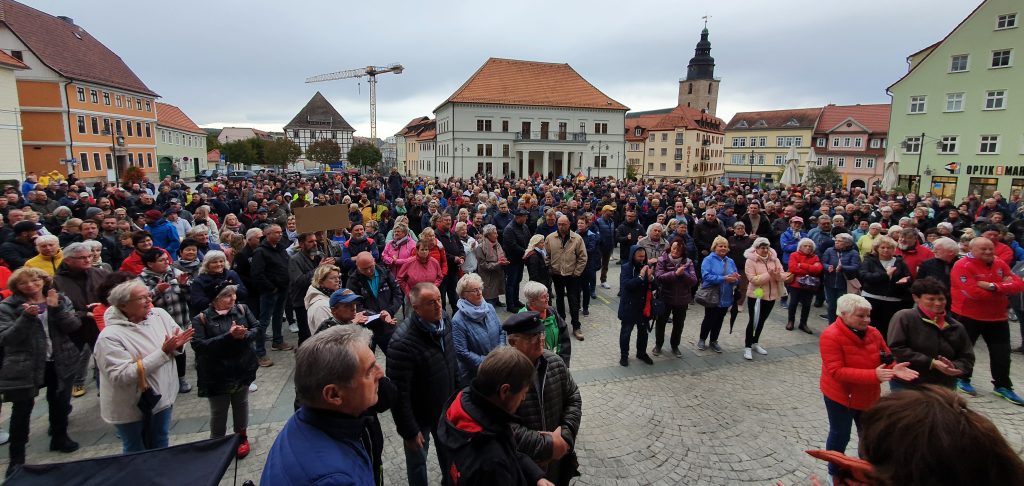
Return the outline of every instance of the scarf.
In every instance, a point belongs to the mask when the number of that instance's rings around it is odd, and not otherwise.
[[[446,330],[444,317],[442,316],[441,320],[435,325],[417,316],[415,320],[417,326],[422,330],[441,347],[442,352],[444,352],[444,341],[443,337]]]
[[[941,330],[945,328],[947,324],[945,320],[946,312],[942,311],[937,313],[933,313],[928,311],[920,306],[916,307],[923,316],[922,319],[925,322],[933,324],[937,326]]]
[[[392,240],[391,244],[392,244],[394,249],[397,250],[404,246],[409,239],[410,238],[407,234],[406,236],[399,240]]]

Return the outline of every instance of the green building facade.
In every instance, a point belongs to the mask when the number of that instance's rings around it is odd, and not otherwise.
[[[998,190],[1004,197],[1024,193],[1024,60],[1024,29],[1021,25],[1024,5],[1020,0],[986,0],[942,40],[910,56],[908,73],[887,89],[892,98],[889,149],[898,153],[901,186],[959,201],[970,195],[986,198]]]

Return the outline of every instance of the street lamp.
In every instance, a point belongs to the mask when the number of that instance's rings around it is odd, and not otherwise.
[[[914,182],[915,186],[912,191],[915,194],[919,193],[921,174],[921,168],[924,144],[925,139],[935,140],[936,146],[940,151],[943,147],[943,141],[938,138],[928,136],[923,131],[920,136],[920,141],[918,149],[918,159],[915,180]],[[900,142],[900,147],[905,150],[910,146],[906,139]]]
[[[748,162],[749,171],[748,176],[748,183],[752,188],[753,186],[752,170],[754,163],[755,153],[752,148]]]
[[[600,176],[600,165],[601,160],[602,150],[607,150],[610,148],[608,144],[597,143],[596,147],[598,152],[597,160],[595,160],[594,167],[598,168],[598,176]],[[592,145],[590,147],[591,152],[593,152],[596,146]],[[588,177],[590,172],[588,168]],[[581,162],[581,170],[582,168],[582,160]]]
[[[119,168],[120,164],[117,158],[117,153],[116,151],[118,147],[124,147],[125,143],[125,140],[120,131],[118,131],[115,138],[115,132],[110,129],[104,129],[101,134],[111,136],[112,143],[111,148],[112,163],[115,173],[115,182],[120,181]]]

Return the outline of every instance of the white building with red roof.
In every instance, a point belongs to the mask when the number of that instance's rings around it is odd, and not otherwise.
[[[468,80],[435,110],[436,130],[429,171],[421,151],[418,173],[428,175],[466,177],[479,173],[500,177],[506,175],[575,176],[579,174],[596,177],[625,176],[624,116],[628,108],[600,91],[567,64],[492,58],[486,61]]]
[[[201,171],[208,170],[206,138],[206,133],[178,107],[171,104],[156,102],[158,120],[157,125],[157,153],[159,177],[163,178],[172,175],[177,175],[184,178],[193,178]]]
[[[813,145],[816,166],[835,166],[843,178],[844,186],[848,188],[866,188],[880,181],[883,173],[888,136],[891,106],[887,104],[863,104],[839,106],[831,104],[824,107],[818,119],[813,136]]]

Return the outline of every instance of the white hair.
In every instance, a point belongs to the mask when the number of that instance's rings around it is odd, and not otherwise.
[[[816,244],[813,239],[807,238],[804,238],[800,239],[797,246],[798,250],[806,244],[809,244],[812,248],[812,252],[816,251]]]
[[[523,292],[528,302],[533,300],[543,295],[548,295],[548,288],[543,284],[539,282],[533,281],[528,281],[524,286]]]
[[[475,273],[467,273],[460,278],[456,285],[456,293],[461,296],[467,285],[474,283],[480,284],[482,290],[484,284],[481,277]]]
[[[952,239],[948,237],[940,237],[933,242],[933,247],[937,250],[943,248],[947,250],[958,252],[959,250],[959,246],[957,242]]]
[[[38,246],[42,244],[50,243],[54,243],[59,244],[59,240],[57,236],[49,235],[43,235],[37,237],[34,241],[35,245]]]
[[[148,287],[138,278],[126,281],[114,287],[110,292],[107,299],[111,306],[117,307],[127,305],[131,300],[131,292],[137,287],[142,287],[148,291]]]
[[[840,297],[837,302],[837,314],[841,316],[844,315],[850,315],[859,309],[865,309],[870,310],[872,306],[869,301],[860,295],[848,293]]]
[[[199,274],[207,274],[209,271],[209,264],[215,261],[221,260],[225,261],[226,266],[227,264],[226,254],[221,251],[213,250],[205,254],[199,270]],[[225,266],[225,273],[227,269]]]

